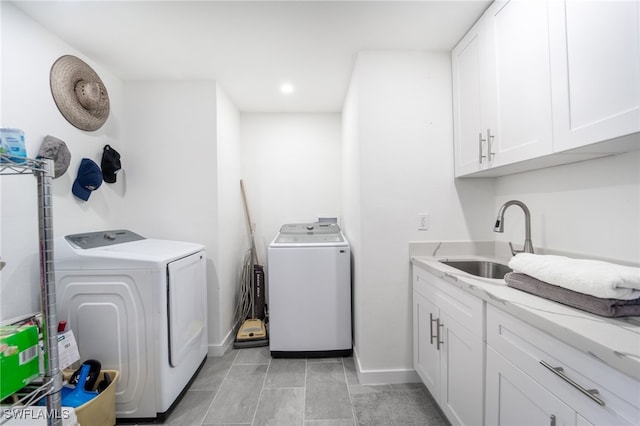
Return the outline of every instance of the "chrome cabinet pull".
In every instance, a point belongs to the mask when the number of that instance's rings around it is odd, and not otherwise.
[[[556,426],[556,416],[552,414],[551,416],[550,414],[550,426]]]
[[[433,331],[433,323],[438,321],[440,320],[434,319],[433,320],[433,315],[434,314],[430,313],[430,343],[433,344],[434,342],[434,338],[437,338],[437,336],[438,335],[434,336]]]
[[[440,331],[443,326],[445,325],[440,323],[440,319],[439,318],[436,320],[437,324],[437,348],[438,352],[440,349],[440,345],[444,343],[441,339],[441,335]]]
[[[488,160],[492,162],[493,157],[495,154],[493,151],[493,145],[494,135],[491,135],[491,133],[490,129],[487,129],[487,150]]]
[[[487,139],[483,139],[482,134],[480,131],[479,136],[479,164],[482,164],[484,158],[488,158],[484,155],[483,154],[483,142],[487,141],[485,140]]]
[[[447,278],[448,278],[452,281],[457,282],[458,280],[459,279],[455,276],[445,272],[444,275],[445,280]]]
[[[582,386],[566,375],[562,367],[554,367],[549,364],[542,359],[539,363],[556,375],[561,378],[589,398],[600,405],[605,407],[605,402],[597,396],[600,392],[596,389],[586,389]]]

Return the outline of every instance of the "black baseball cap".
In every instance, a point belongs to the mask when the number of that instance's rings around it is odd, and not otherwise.
[[[109,145],[108,144],[104,146],[103,154],[101,162],[101,167],[104,181],[108,183],[116,183],[116,174],[121,168],[120,154]]]

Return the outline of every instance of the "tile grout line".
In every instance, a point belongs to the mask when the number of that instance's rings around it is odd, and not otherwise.
[[[234,356],[234,357],[229,368],[225,374],[223,379],[220,383],[215,392],[215,394],[210,403],[206,411],[205,412],[201,422],[200,421],[200,425],[204,425],[204,422],[217,397],[233,366],[235,361],[238,356],[239,352]]]
[[[257,414],[258,408],[260,404],[261,399],[264,392],[266,380],[269,370],[271,366],[272,358],[270,357],[268,362],[267,365],[267,369],[264,377],[263,382],[254,411],[254,414],[251,423],[252,426],[255,422],[255,421]],[[261,364],[259,365],[263,365],[265,364]]]
[[[343,370],[345,378],[345,383],[347,387],[348,396],[350,405],[351,406],[352,416],[355,425],[357,426],[357,419],[355,413],[355,408],[354,406],[350,388],[346,368],[344,361],[344,356],[342,359]]]
[[[308,358],[305,358],[304,377],[303,397],[302,418],[302,426],[304,426],[306,419],[306,404],[307,382],[307,374],[308,362]]]

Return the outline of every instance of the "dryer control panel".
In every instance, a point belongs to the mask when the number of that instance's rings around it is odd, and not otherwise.
[[[111,230],[78,234],[76,234],[65,236],[65,239],[74,247],[80,249],[88,249],[107,246],[141,240],[145,239],[145,238],[131,231],[122,229],[120,230]]]

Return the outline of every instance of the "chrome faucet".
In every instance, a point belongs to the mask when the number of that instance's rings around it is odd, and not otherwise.
[[[507,208],[512,205],[516,205],[522,208],[525,216],[525,240],[523,250],[515,250],[511,242],[509,244],[513,256],[519,253],[534,253],[531,237],[530,212],[526,205],[522,202],[517,200],[511,200],[502,205],[502,206],[499,210],[497,218],[494,227],[494,232],[498,232],[500,233],[504,232],[504,214]]]

